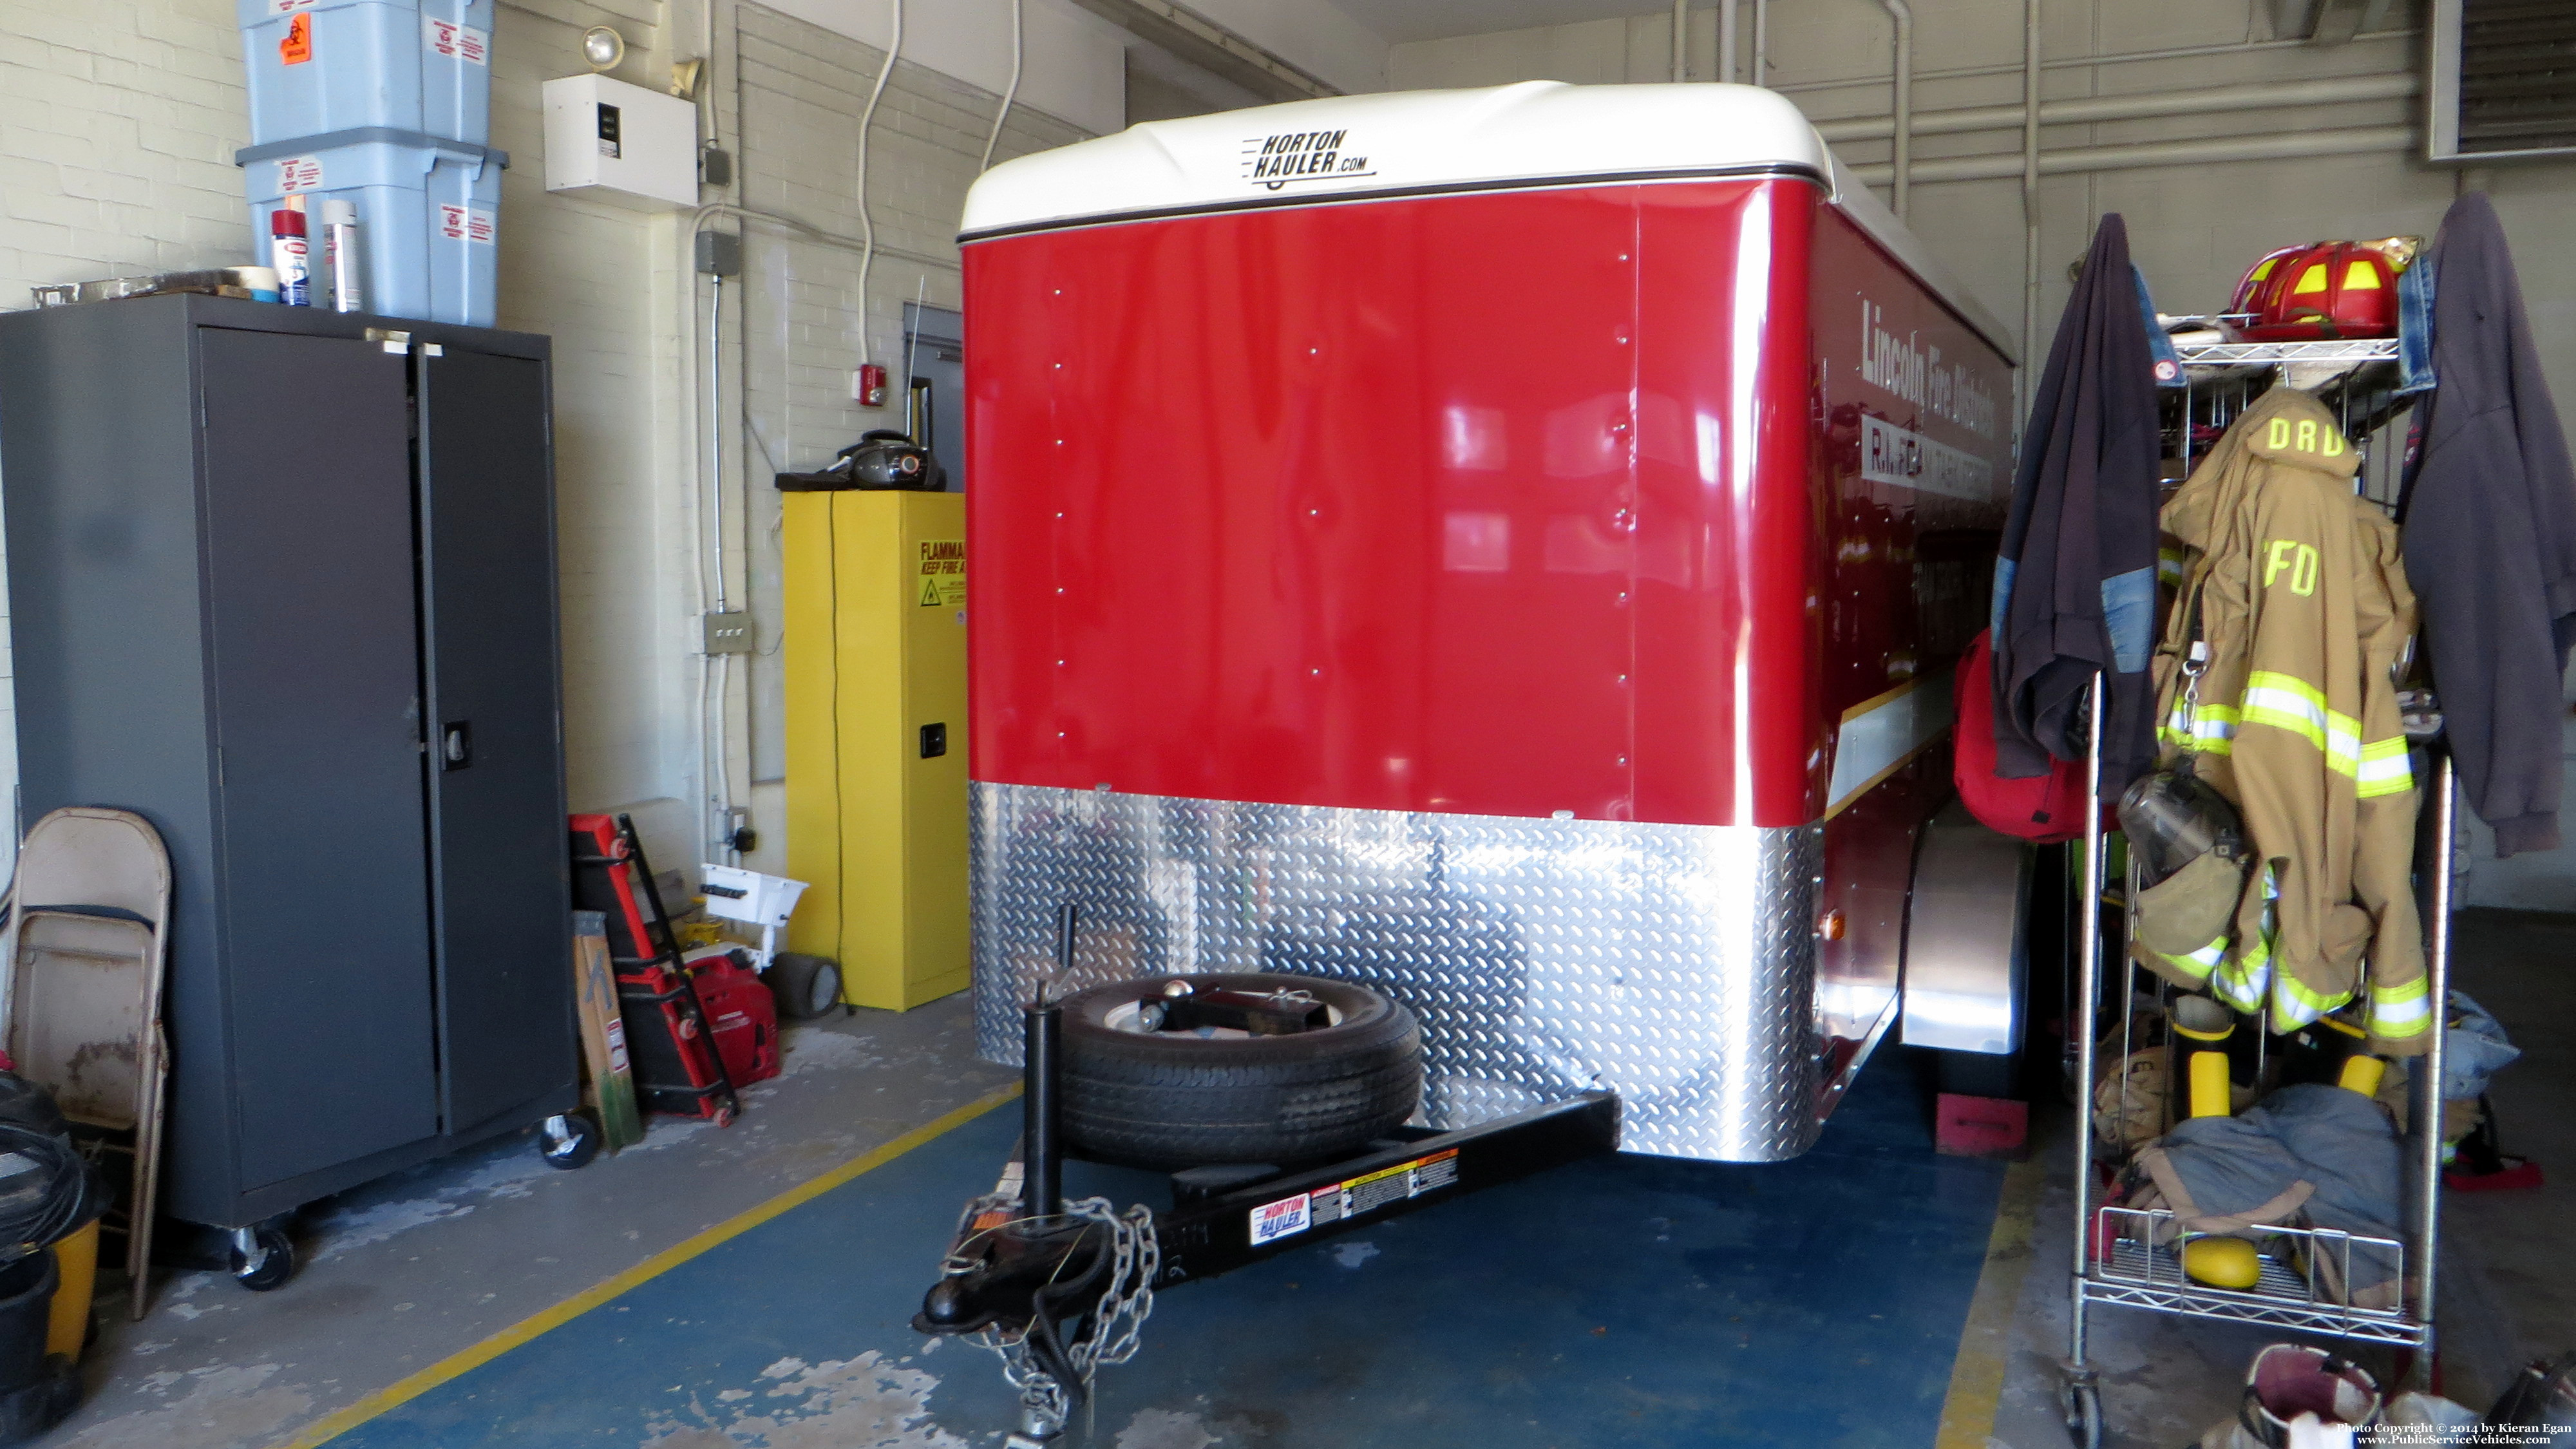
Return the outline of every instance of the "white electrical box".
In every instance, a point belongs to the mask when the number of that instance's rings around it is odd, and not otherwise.
[[[543,83],[546,188],[551,192],[585,196],[630,207],[657,209],[693,207],[698,204],[697,109],[692,102],[596,74],[554,79]]]

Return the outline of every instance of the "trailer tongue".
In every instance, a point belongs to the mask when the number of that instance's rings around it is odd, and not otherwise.
[[[1401,1137],[1345,1160],[1293,1170],[1263,1163],[1194,1167],[1172,1173],[1170,1206],[1159,1214],[1141,1203],[1119,1212],[1103,1197],[1067,1202],[1061,1197],[1060,1004],[1040,999],[1024,1008],[1024,1133],[992,1191],[966,1202],[954,1239],[912,1325],[923,1334],[970,1336],[1002,1357],[1005,1377],[1021,1398],[1021,1421],[1005,1449],[1042,1449],[1059,1441],[1072,1411],[1086,1401],[1096,1370],[1134,1357],[1156,1292],[1472,1192],[1617,1149],[1617,1098],[1598,1091],[1456,1132],[1398,1129]],[[1255,996],[1231,1012],[1261,1011]],[[1302,1012],[1290,1031],[1308,1029]]]

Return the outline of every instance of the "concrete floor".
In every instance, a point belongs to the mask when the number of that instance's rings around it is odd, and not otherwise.
[[[1704,1444],[1914,1449],[1933,1440],[2004,1170],[1932,1152],[1928,1095],[1893,1051],[1864,1075],[1813,1151],[1792,1162],[1752,1167],[1623,1156],[1586,1162],[1388,1220],[1158,1295],[1136,1360],[1101,1372],[1083,1444],[1135,1449],[1648,1449]],[[1016,1413],[995,1361],[966,1343],[922,1339],[907,1326],[954,1225],[957,1201],[988,1184],[1020,1125],[1006,1106],[633,1288],[613,1302],[351,1430],[334,1449],[438,1449],[505,1443],[516,1449],[959,1449],[992,1443]],[[1159,1176],[1073,1165],[1067,1192],[1159,1204],[1168,1194]]]
[[[1250,1449],[1715,1443],[1929,1445],[1948,1400],[1947,1449],[1993,1404],[1991,1446],[2056,1449],[2069,1231],[2064,1154],[2071,1113],[2043,1126],[2046,1150],[2014,1173],[1929,1155],[1917,1076],[1893,1049],[1872,1064],[1817,1152],[1797,1163],[1752,1169],[1622,1158],[1505,1188],[1171,1295],[1137,1364],[1107,1371],[1093,1442],[1121,1449]],[[165,1282],[145,1323],[109,1320],[87,1366],[94,1397],[46,1446],[238,1449],[311,1441],[309,1426],[914,1128],[1008,1086],[1009,1073],[975,1062],[963,997],[902,1016],[868,1014],[790,1030],[785,1077],[761,1086],[733,1129],[657,1121],[646,1145],[573,1174],[546,1170],[523,1139],[427,1166],[329,1203],[305,1229],[306,1270],[283,1291],[252,1296],[214,1273]],[[498,1443],[635,1445],[645,1449],[959,1449],[992,1444],[1008,1413],[991,1360],[954,1344],[930,1351],[902,1328],[960,1196],[980,1185],[1017,1124],[1006,1110],[986,1116],[671,1270],[354,1430],[342,1449]],[[2562,1245],[2576,1183],[2563,1176],[2539,1193],[2447,1196],[2445,1386],[2477,1406],[2521,1359],[2576,1345],[2576,1266]],[[2576,918],[2472,911],[2460,923],[2458,984],[2497,1013],[2527,1052],[2496,1084],[2507,1147],[2576,1174],[2576,1054],[2552,1028],[2576,1018]],[[2261,1331],[2100,1309],[2092,1338],[2115,1446],[2180,1446],[2229,1412]],[[1102,1187],[1155,1201],[1151,1184],[1119,1176]]]
[[[644,1143],[572,1173],[547,1168],[523,1135],[401,1173],[317,1206],[298,1231],[304,1265],[296,1279],[275,1292],[251,1294],[218,1273],[185,1273],[162,1281],[144,1322],[102,1310],[100,1339],[84,1363],[91,1398],[70,1422],[40,1442],[52,1449],[261,1449],[385,1386],[436,1363],[921,1124],[1009,1085],[1015,1074],[975,1061],[966,997],[960,996],[902,1015],[870,1011],[787,1028],[781,1077],[747,1089],[744,1115],[730,1127],[654,1117]]]

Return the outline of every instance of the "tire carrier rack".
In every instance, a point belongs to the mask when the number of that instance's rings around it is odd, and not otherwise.
[[[1551,1105],[1448,1133],[1409,1128],[1353,1158],[1324,1164],[1220,1164],[1171,1173],[1171,1204],[1159,1214],[1140,1204],[1118,1214],[1100,1197],[1069,1203],[1060,1196],[1064,1144],[1059,1130],[1060,1006],[1043,989],[1024,1009],[1024,1132],[993,1191],[967,1201],[940,1273],[912,1324],[922,1334],[972,1336],[1002,1356],[1006,1378],[1021,1395],[1021,1420],[1004,1449],[1048,1449],[1060,1443],[1071,1411],[1087,1399],[1094,1369],[1132,1357],[1155,1291],[1209,1277],[1435,1203],[1617,1150],[1619,1101],[1608,1091],[1587,1092]],[[1069,974],[1077,913],[1069,903],[1058,918],[1058,980]]]

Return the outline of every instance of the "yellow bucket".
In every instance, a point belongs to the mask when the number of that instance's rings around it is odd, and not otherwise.
[[[94,1220],[53,1245],[60,1281],[50,1304],[46,1353],[78,1359],[86,1340],[95,1281],[100,1224]]]

